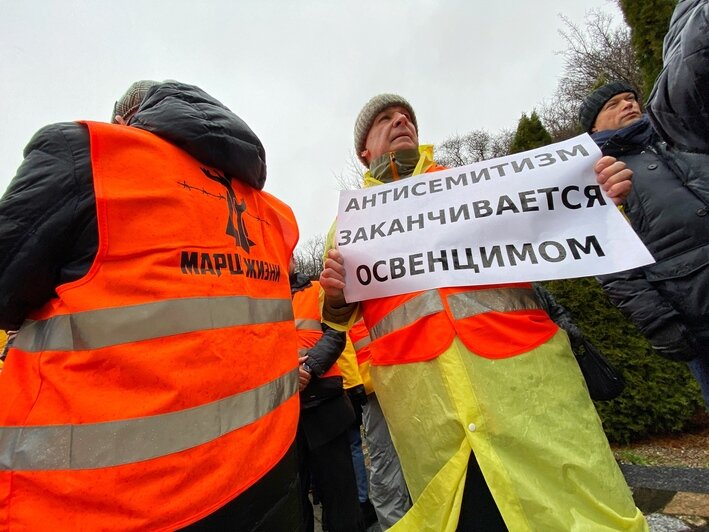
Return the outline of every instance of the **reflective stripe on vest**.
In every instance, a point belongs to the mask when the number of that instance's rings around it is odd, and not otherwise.
[[[358,371],[366,393],[369,394],[373,392],[373,388],[370,374],[371,352],[370,345],[372,341],[363,318],[353,324],[347,333],[355,355]]]
[[[372,341],[363,319],[359,319],[349,330],[349,338],[352,343],[355,354],[360,376],[367,394],[374,392],[370,374],[371,356],[371,351],[370,347]]]
[[[322,331],[321,322],[317,320],[311,319],[296,319],[295,322],[297,330],[307,330]]]
[[[273,410],[292,396],[298,389],[298,372],[295,370],[257,388],[197,407],[167,414],[110,422],[76,425],[61,425],[10,427],[0,427],[0,470],[76,470],[118,466],[164,456],[206,443],[255,421]]]
[[[397,330],[412,324],[417,320],[426,316],[443,311],[444,307],[440,297],[436,290],[428,290],[407,301],[389,313],[375,325],[369,329],[370,335],[372,339],[376,339]]]
[[[153,339],[177,334],[235,326],[292,320],[292,301],[280,299],[255,299],[245,296],[230,296],[226,297],[176,299],[123,307],[86,311],[52,317],[46,320],[26,321],[15,339],[14,348],[29,352],[40,352],[45,350],[66,351],[101,348],[119,344]]]
[[[535,296],[533,289],[523,288],[498,288],[496,289],[478,290],[466,292],[461,292],[449,295],[447,299],[453,317],[457,320],[475,316],[489,312],[508,312],[524,310],[539,310],[541,307]]]
[[[496,288],[494,289],[465,291],[452,294],[447,297],[448,302],[453,318],[458,320],[475,316],[489,312],[506,312],[524,310],[537,310],[541,309],[532,289],[522,288]],[[422,293],[404,303],[389,313],[378,323],[370,329],[370,336],[375,340],[385,335],[413,324],[416,320],[444,310],[444,305],[437,290],[429,290]]]
[[[359,351],[370,344],[372,340],[368,335],[353,343],[353,345],[355,349],[355,351]]]
[[[357,354],[359,360],[361,352],[363,355],[363,351],[372,341],[363,319],[361,319],[352,325],[348,332],[349,337],[354,349]]]

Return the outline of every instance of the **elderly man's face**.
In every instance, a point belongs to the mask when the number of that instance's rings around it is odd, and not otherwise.
[[[416,149],[418,145],[418,138],[415,127],[411,120],[410,114],[406,108],[401,106],[393,106],[385,109],[376,116],[365,141],[365,149],[361,154],[364,159],[370,162],[385,153],[406,149]]]
[[[615,130],[629,125],[638,120],[641,116],[640,106],[632,92],[625,92],[616,95],[609,99],[603,106],[596,119],[592,132],[610,130]]]

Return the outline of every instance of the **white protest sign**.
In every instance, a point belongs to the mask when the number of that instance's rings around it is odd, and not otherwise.
[[[601,156],[599,149],[587,134],[569,140],[530,151],[447,170],[415,176],[384,185],[341,193],[335,239],[345,261],[347,301],[356,301],[440,287],[481,285],[591,276],[625,270],[654,262],[652,257],[619,211],[597,183],[593,166]]]

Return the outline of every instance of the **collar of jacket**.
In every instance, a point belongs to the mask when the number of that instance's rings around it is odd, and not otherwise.
[[[365,187],[369,187],[391,182],[408,177],[426,172],[429,168],[435,164],[433,157],[433,145],[420,145],[417,150],[403,150],[384,154],[373,161],[368,171],[364,175],[364,183]]]
[[[639,151],[659,139],[658,138],[647,114],[643,114],[639,120],[628,126],[617,130],[609,130],[597,132],[592,134],[592,138],[599,147],[604,155],[618,156]]]

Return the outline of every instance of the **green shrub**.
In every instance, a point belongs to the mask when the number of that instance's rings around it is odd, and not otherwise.
[[[626,382],[626,388],[619,397],[611,401],[595,403],[610,442],[627,443],[654,434],[663,434],[682,431],[691,417],[703,404],[698,385],[691,375],[685,363],[669,361],[655,354],[649,343],[635,327],[609,301],[594,278],[583,278],[542,283],[572,314],[576,323],[592,343],[622,372]]]

